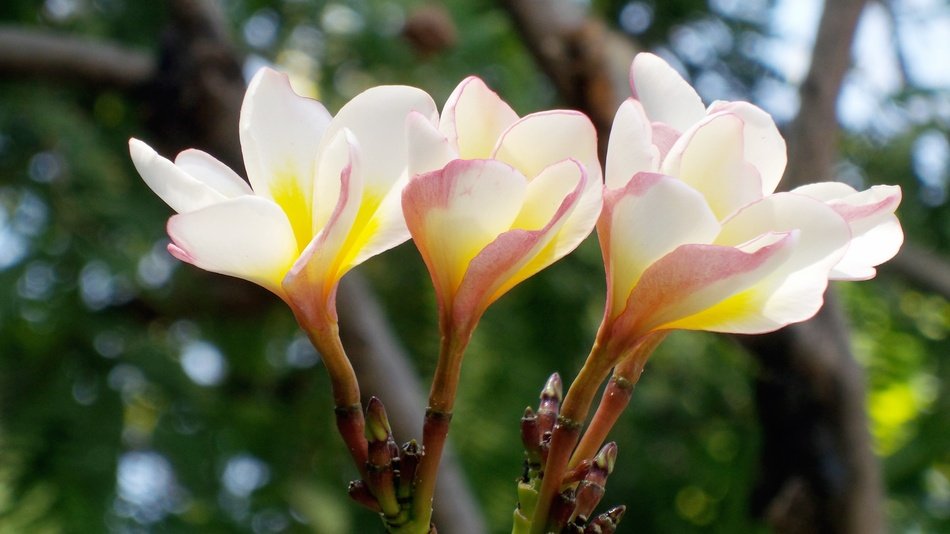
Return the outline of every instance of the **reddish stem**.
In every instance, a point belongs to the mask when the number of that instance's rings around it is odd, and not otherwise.
[[[648,358],[666,336],[665,332],[650,334],[636,345],[630,354],[623,358],[614,369],[613,375],[605,389],[598,408],[570,460],[569,467],[574,467],[584,460],[593,457],[605,441],[610,431],[628,404],[634,387],[641,375]]]

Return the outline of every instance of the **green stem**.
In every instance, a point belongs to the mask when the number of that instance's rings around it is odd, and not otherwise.
[[[532,520],[531,534],[543,534],[555,498],[559,492],[573,450],[578,441],[581,429],[599,387],[606,377],[613,363],[609,358],[604,346],[597,340],[594,344],[584,365],[573,382],[561,406],[559,418],[553,432],[547,460],[545,465],[536,508]]]
[[[342,345],[336,320],[327,314],[300,313],[294,308],[298,322],[307,334],[311,342],[319,352],[327,370],[331,383],[337,429],[348,449],[362,479],[367,480],[368,445],[364,432],[365,422],[361,403],[358,380]]]
[[[424,534],[429,532],[432,512],[432,503],[440,460],[445,446],[459,381],[462,358],[471,335],[470,331],[461,335],[448,330],[441,338],[440,354],[434,375],[423,430],[423,454],[416,472],[412,501],[412,525],[406,532]]]

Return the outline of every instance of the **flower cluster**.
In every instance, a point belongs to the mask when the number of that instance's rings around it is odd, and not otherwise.
[[[189,149],[168,161],[140,140],[129,141],[133,162],[147,184],[177,213],[168,222],[171,255],[204,269],[244,278],[267,288],[286,301],[323,356],[333,387],[338,427],[363,477],[350,487],[355,499],[380,513],[391,532],[428,532],[436,473],[453,406],[465,347],[485,309],[510,289],[574,250],[596,226],[606,270],[607,292],[604,317],[590,356],[543,433],[533,432],[531,413],[522,424],[529,458],[534,462],[518,488],[526,496],[516,514],[516,531],[538,532],[553,525],[585,524],[602,492],[617,449],[595,456],[650,352],[669,331],[680,329],[759,334],[810,318],[819,310],[829,280],[862,280],[874,277],[876,266],[895,255],[904,237],[894,213],[902,197],[898,186],[875,186],[860,192],[840,182],[822,182],[776,193],[786,162],[786,144],[769,114],[747,102],[715,102],[706,108],[693,88],[658,56],[640,53],[631,65],[631,96],[617,110],[602,172],[594,125],[580,112],[557,110],[519,116],[478,77],[462,81],[439,113],[431,97],[420,89],[402,86],[374,87],[357,96],[332,117],[319,102],[295,95],[286,76],[264,68],[251,80],[241,112],[240,139],[249,183],[207,153]],[[336,286],[350,268],[412,237],[428,269],[438,300],[442,347],[433,381],[421,448],[412,443],[399,453],[378,399],[371,403],[369,426],[364,426],[357,380],[339,340],[335,302]],[[580,432],[597,390],[611,370],[627,383],[613,383],[579,446]],[[618,508],[596,520],[614,527],[623,511]]]

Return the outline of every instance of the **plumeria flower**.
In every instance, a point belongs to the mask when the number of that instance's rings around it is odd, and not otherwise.
[[[135,166],[149,187],[178,213],[168,220],[169,250],[176,258],[207,270],[250,280],[274,292],[304,314],[320,314],[335,321],[334,291],[341,277],[354,266],[408,239],[409,235],[401,213],[400,192],[407,180],[406,116],[412,111],[433,120],[438,114],[434,103],[425,92],[408,86],[378,86],[357,96],[332,117],[320,102],[296,95],[285,75],[264,67],[251,79],[240,114],[240,139],[250,185],[218,160],[200,150],[185,150],[172,162],[162,157],[142,141],[131,139],[130,150]]]
[[[414,176],[403,194],[403,209],[410,232],[428,268],[436,288],[443,328],[450,324],[470,332],[487,306],[516,285],[575,249],[593,229],[602,205],[602,180],[594,127],[585,115],[572,111],[550,111],[531,114],[521,118],[477,77],[464,80],[450,96],[438,124],[419,113],[409,117],[410,171]]]
[[[633,62],[630,79],[634,95],[619,108],[608,145],[605,204],[598,228],[608,276],[608,299],[602,332],[618,347],[630,347],[649,334],[674,329],[690,329],[740,333],[764,333],[813,316],[819,308],[829,279],[859,280],[875,276],[875,266],[895,255],[903,239],[894,211],[901,200],[898,186],[877,186],[861,193],[841,183],[812,184],[787,193],[774,193],[786,165],[785,144],[769,114],[746,102],[715,102],[706,109],[692,87],[658,56],[640,53]]]

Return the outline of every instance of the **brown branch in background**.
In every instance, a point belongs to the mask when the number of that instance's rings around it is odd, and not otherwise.
[[[74,83],[100,88],[131,89],[143,86],[155,77],[155,63],[152,57],[119,46],[82,38],[58,35],[38,30],[29,30],[8,26],[0,26],[0,79],[40,79],[47,81]]]
[[[239,171],[244,166],[238,135],[238,116],[245,88],[239,55],[230,39],[224,16],[212,0],[169,0],[171,23],[166,29],[159,61],[112,44],[27,30],[0,27],[0,79],[22,80],[26,77],[55,82],[69,81],[97,89],[131,90],[149,113],[150,142],[167,155],[188,147],[201,147]],[[375,298],[358,275],[351,274],[342,282],[337,300],[340,311],[342,336],[349,356],[362,381],[364,393],[384,399],[398,438],[421,437],[423,391],[406,354],[402,351]],[[449,453],[443,458],[433,517],[441,532],[450,534],[478,534],[487,530],[457,459]],[[260,297],[270,297],[262,292],[251,292]]]
[[[930,250],[913,243],[905,242],[900,251],[895,257],[882,267],[884,271],[900,275],[924,291],[932,292],[940,295],[950,300],[950,264],[947,259]]]

